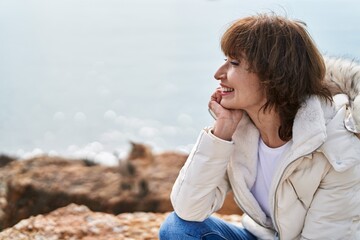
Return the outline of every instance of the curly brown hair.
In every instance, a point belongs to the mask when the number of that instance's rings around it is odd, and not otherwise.
[[[225,55],[238,60],[246,60],[249,66],[249,71],[256,73],[259,77],[261,83],[265,90],[267,101],[262,108],[264,112],[265,110],[273,108],[279,113],[281,124],[279,131],[279,137],[286,141],[292,139],[292,128],[294,119],[298,110],[308,97],[312,95],[316,95],[327,100],[332,101],[331,93],[324,83],[325,70],[325,66],[323,58],[306,29],[306,24],[302,21],[286,19],[288,18],[280,16],[273,14],[260,14],[243,18],[232,23],[230,27],[226,30],[221,39],[221,48]]]

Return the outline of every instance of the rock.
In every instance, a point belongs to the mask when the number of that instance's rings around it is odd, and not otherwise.
[[[116,216],[111,214],[97,212],[93,212],[83,205],[71,204],[63,208],[58,209],[46,215],[40,215],[23,220],[11,228],[5,230],[0,233],[0,240],[16,239],[19,240],[76,240],[80,239],[87,240],[113,240],[117,239],[132,240],[147,240],[158,239],[158,231],[161,224],[169,213],[147,213],[143,212],[127,213],[123,213]],[[242,220],[240,215],[223,215],[215,214],[216,216],[231,222],[238,223]]]
[[[89,163],[89,160],[83,161],[44,156],[31,159],[12,162],[0,169],[0,230],[9,227],[21,220],[35,215],[47,213],[71,203],[87,206],[93,211],[116,214],[137,211],[162,213],[172,211],[172,207],[169,197],[171,189],[180,169],[188,156],[179,153],[169,152],[154,155],[146,146],[138,144],[135,148],[136,154],[130,153],[130,157],[121,162],[120,167],[108,167]],[[229,195],[220,214],[241,214],[240,210]]]
[[[5,166],[9,163],[16,160],[17,159],[6,155],[1,154],[0,157],[0,168]]]
[[[153,161],[154,160],[154,156],[152,152],[151,147],[145,144],[138,143],[134,142],[130,142],[131,146],[131,150],[127,158],[129,160],[135,160],[139,161],[144,160],[141,162],[150,163],[150,165]]]
[[[117,167],[94,166],[88,167],[81,161],[47,157],[40,157],[29,160],[13,162],[0,170],[0,178],[4,186],[4,193],[1,199],[4,204],[2,205],[3,215],[0,221],[2,228],[11,226],[20,220],[41,213],[46,213],[70,203],[84,204],[94,211],[99,211],[113,213],[140,211],[163,211],[160,206],[163,200],[163,194],[158,194],[158,190],[163,192],[165,188],[149,190],[146,182],[148,179],[129,178],[121,175]]]

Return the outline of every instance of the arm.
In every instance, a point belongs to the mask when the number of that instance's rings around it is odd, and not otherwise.
[[[209,107],[217,117],[213,128],[203,130],[200,135],[197,142],[180,173],[173,187],[171,195],[171,201],[175,211],[179,217],[185,220],[194,221],[202,221],[219,209],[223,204],[227,192],[230,187],[227,178],[227,166],[235,146],[231,140],[236,128],[242,117],[243,113],[241,110],[229,110],[220,105],[222,97],[221,88],[218,88],[212,95],[209,103]]]
[[[209,129],[205,129],[201,133],[196,144],[193,149],[181,171],[173,187],[171,194],[171,199],[174,209],[178,216],[185,220],[194,221],[202,221],[219,209],[222,205],[229,187],[226,170],[231,155],[234,147],[232,142],[222,140],[214,136]]]

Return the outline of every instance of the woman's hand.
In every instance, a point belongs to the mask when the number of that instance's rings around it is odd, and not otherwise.
[[[215,92],[211,95],[211,100],[210,100],[208,105],[210,110],[212,110],[216,116],[216,121],[213,129],[213,133],[215,136],[220,138],[226,140],[230,141],[235,130],[243,115],[243,110],[233,110],[227,109],[220,105],[220,104],[222,97],[221,92],[221,88],[217,88]]]

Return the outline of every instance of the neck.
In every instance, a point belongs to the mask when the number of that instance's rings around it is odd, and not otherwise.
[[[251,119],[259,131],[262,139],[265,144],[269,147],[274,148],[279,147],[285,144],[287,142],[285,141],[284,141],[280,138],[278,133],[281,123],[279,114],[273,109],[272,109],[265,112],[262,110],[254,112],[248,112],[248,114]]]

